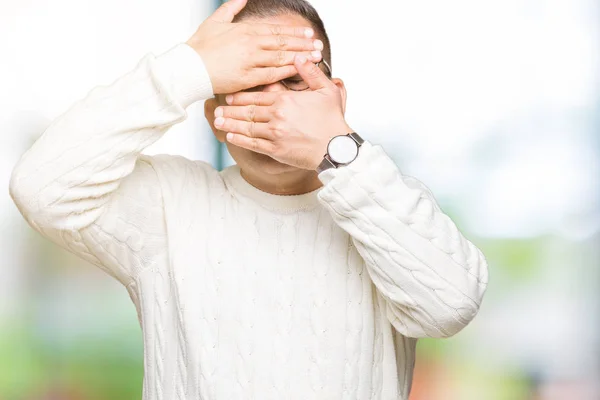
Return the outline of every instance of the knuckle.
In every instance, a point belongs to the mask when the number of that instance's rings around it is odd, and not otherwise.
[[[273,112],[274,116],[279,119],[284,119],[285,117],[285,111],[281,108],[276,108]]]
[[[288,43],[288,41],[286,37],[282,35],[278,35],[277,38],[278,46],[282,48],[286,47]]]
[[[309,68],[309,72],[308,70],[309,75],[314,77],[315,76],[319,75],[320,70],[319,69],[316,64],[312,64]]]
[[[268,67],[266,71],[266,81],[269,83],[275,82],[277,80],[276,77],[277,72],[275,67]]]
[[[280,156],[282,155],[282,150],[283,150],[279,142],[271,142],[269,146],[269,153],[273,155]]]
[[[276,53],[276,64],[277,66],[281,66],[285,65],[286,61],[286,52],[282,50],[278,50]]]
[[[276,24],[271,27],[271,31],[273,35],[281,35],[282,31],[282,30],[281,26]]]
[[[263,96],[263,92],[255,92],[255,94],[253,96],[253,104],[260,104]]]
[[[254,134],[255,124],[253,121],[248,124],[248,132],[247,132],[250,137],[253,137]]]
[[[257,151],[259,148],[259,144],[257,138],[252,138],[251,141],[251,148],[255,151]]]
[[[243,61],[239,67],[241,71],[240,72],[244,78],[251,78],[253,70],[253,68],[248,57],[247,56],[243,58]]]
[[[247,111],[247,117],[249,121],[254,121],[255,117],[256,109],[256,105],[252,104],[248,106]]]
[[[272,132],[272,137],[275,142],[276,142],[280,141],[283,137],[283,133],[281,131],[277,130],[274,129]]]
[[[284,132],[284,125],[281,123],[277,122],[273,124],[271,128],[272,132],[275,136],[279,137],[283,136]]]

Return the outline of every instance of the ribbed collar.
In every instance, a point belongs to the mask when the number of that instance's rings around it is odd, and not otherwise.
[[[246,199],[251,201],[264,208],[279,212],[288,213],[297,211],[310,209],[319,204],[318,197],[318,193],[323,187],[314,190],[300,195],[277,195],[265,192],[253,186],[242,177],[239,165],[234,164],[221,170],[221,175],[229,188],[235,192],[242,200]]]

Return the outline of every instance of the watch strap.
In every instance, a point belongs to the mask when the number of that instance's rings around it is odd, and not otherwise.
[[[363,144],[364,143],[364,139],[359,136],[356,132],[353,132],[348,134],[352,139],[356,141],[359,146]]]
[[[337,166],[334,162],[329,159],[328,154],[325,154],[323,159],[319,165],[316,170],[319,175],[322,171],[323,171],[330,168],[337,168]]]

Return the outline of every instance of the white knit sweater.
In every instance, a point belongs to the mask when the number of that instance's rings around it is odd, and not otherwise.
[[[172,126],[186,119],[186,106],[212,96],[212,85],[199,55],[183,42],[158,57],[149,52],[135,68],[109,85],[98,86],[56,119],[17,163],[10,182],[10,194],[28,223],[47,238],[111,274],[126,287],[137,309],[144,340],[144,399],[228,400],[233,399],[407,399],[411,384],[417,337],[449,337],[464,328],[477,313],[487,284],[487,263],[481,251],[461,234],[454,223],[439,207],[429,189],[417,179],[404,175],[380,146],[365,142],[357,159],[348,166],[320,173],[323,188],[298,196],[281,196],[262,192],[245,181],[237,164],[219,172],[207,163],[170,155],[142,156],[141,151],[159,139]]]

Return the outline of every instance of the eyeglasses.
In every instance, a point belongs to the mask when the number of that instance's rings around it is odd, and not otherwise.
[[[294,91],[304,91],[309,89],[309,85],[299,76],[301,75],[297,75],[292,77],[284,79],[279,82],[288,89]],[[316,63],[316,66],[319,67],[321,63],[325,66],[326,71],[324,71],[328,78],[331,78],[332,74],[332,70],[328,63],[323,59],[320,62]]]
[[[290,90],[295,91],[304,91],[309,89],[309,85],[302,79],[300,75],[295,75],[295,76],[278,81],[280,83],[285,87]],[[315,64],[319,67],[322,62],[325,68],[324,72],[329,79],[332,75],[332,70],[329,64],[323,59]],[[243,91],[252,92],[261,91],[265,85],[260,85]]]

